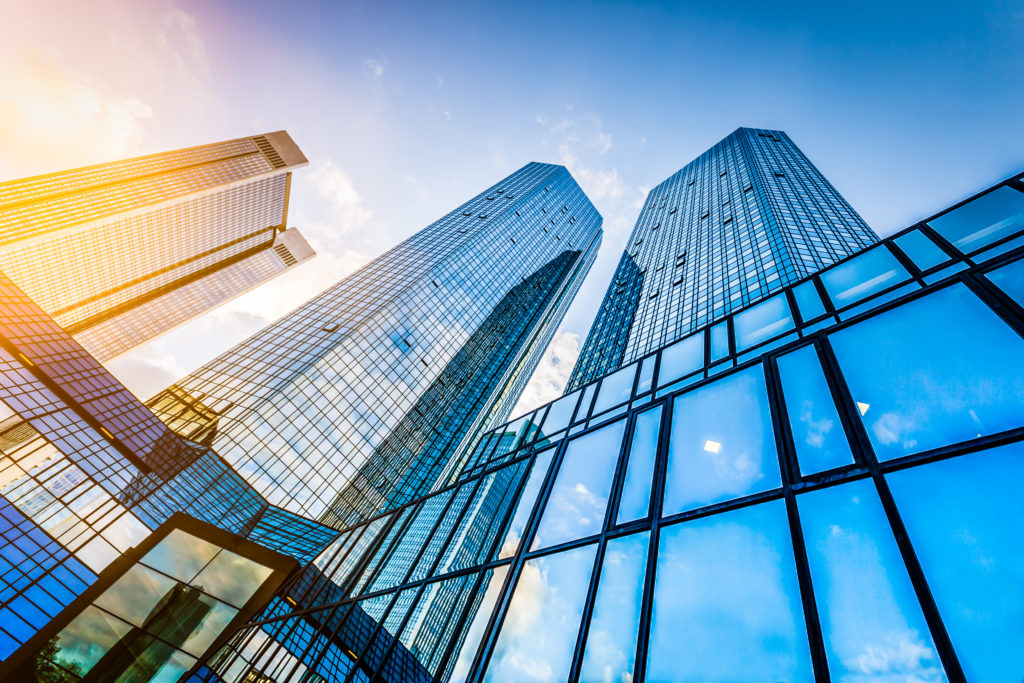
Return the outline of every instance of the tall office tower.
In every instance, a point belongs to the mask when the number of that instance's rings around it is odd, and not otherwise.
[[[531,163],[487,189],[288,315],[178,382],[149,405],[190,440],[205,434],[207,443],[273,504],[335,524],[365,516],[420,495],[456,470],[462,455],[483,425],[505,418],[596,255],[601,235],[601,217],[564,167]]]
[[[249,290],[315,254],[296,229],[286,230],[291,171],[308,163],[286,132],[281,131],[24,179],[0,183],[0,269],[99,360],[106,361]]]
[[[568,391],[625,365],[737,309],[750,304],[878,240],[870,228],[783,131],[740,128],[650,191],[567,386]]]
[[[345,529],[259,616],[234,635],[198,678],[204,681],[487,683],[534,681],[1011,681],[1024,673],[1016,646],[1024,635],[1021,577],[1024,453],[1024,178],[1019,174],[725,316],[484,436],[453,482],[397,509]]]

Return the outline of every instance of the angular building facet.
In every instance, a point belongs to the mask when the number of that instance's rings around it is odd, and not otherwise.
[[[625,365],[642,356],[810,274],[877,241],[878,237],[783,131],[740,128],[650,191],[568,384],[570,390]]]
[[[601,217],[563,166],[531,163],[465,203],[280,320],[198,370],[152,400],[151,406],[185,437],[207,429],[208,412],[192,426],[178,417],[199,401],[218,423],[208,444],[267,499],[290,510],[334,524],[357,520],[421,495],[458,468],[459,460],[483,426],[506,417],[595,257],[601,235]]]
[[[107,361],[247,291],[315,254],[296,229],[286,230],[291,171],[307,164],[305,157],[286,132],[282,131],[0,183],[0,223],[5,227],[0,242],[0,269],[100,361]]]

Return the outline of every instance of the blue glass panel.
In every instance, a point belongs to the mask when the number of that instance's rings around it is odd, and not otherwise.
[[[654,468],[656,459],[658,438],[662,416],[662,406],[651,409],[636,416],[626,470],[617,515],[617,523],[621,524],[648,516]]]
[[[782,501],[770,502],[666,527],[661,530],[646,676],[647,681],[813,681],[813,676],[786,513]]]
[[[1024,425],[1021,397],[1024,393],[1024,341],[962,284],[956,284],[830,335],[831,343],[878,458],[885,460],[946,445]]]
[[[710,329],[710,362],[713,362],[729,354],[728,334],[727,321],[723,321]]]
[[[531,549],[547,547],[596,533],[602,529],[609,496],[623,438],[626,420],[621,420],[574,439],[568,443]]]
[[[1024,235],[1016,237],[996,246],[986,249],[972,256],[972,259],[977,263],[983,263],[997,256],[1014,250],[1024,245]]]
[[[733,323],[737,352],[777,336],[795,327],[785,294],[778,294],[734,316]]]
[[[596,544],[586,546],[531,560],[524,564],[483,680],[495,683],[518,683],[529,680],[566,681],[571,662],[595,556]]]
[[[895,243],[914,263],[922,272],[947,261],[951,258],[926,235],[919,230],[915,229],[895,239]]]
[[[958,272],[964,270],[968,267],[966,263],[962,262],[956,262],[922,278],[926,284],[933,284],[953,275]]]
[[[885,303],[899,298],[920,288],[920,286],[915,280],[896,288],[886,293],[859,304],[850,307],[837,316],[842,320],[849,320],[865,312],[876,309]],[[938,276],[948,268],[924,278],[927,281],[933,277]],[[949,267],[951,268],[961,267],[964,265],[959,263]]]
[[[552,403],[546,416],[542,426],[542,431],[547,434],[552,434],[565,428],[569,424],[579,396],[579,391],[563,397]]]
[[[659,371],[659,386],[663,386],[686,374],[702,368],[704,364],[704,332],[701,331],[662,350],[661,355],[661,363]]]
[[[598,414],[608,409],[628,401],[631,395],[634,379],[636,375],[637,365],[635,364],[617,371],[604,378],[601,382],[593,413]]]
[[[866,251],[846,262],[823,272],[819,276],[835,307],[841,308],[889,287],[909,279],[909,274],[887,248],[883,244]]]
[[[636,391],[637,395],[643,394],[652,388],[653,375],[656,357],[655,354],[644,359],[641,365],[639,378]]]
[[[1020,482],[1024,480],[1024,444],[1016,444],[888,474],[887,478],[936,602],[968,681],[1024,681],[1024,663],[1020,656],[1020,637],[1024,616],[1024,525],[1024,499],[1020,494]]]
[[[872,482],[863,480],[801,495],[797,499],[830,672],[832,681],[941,681],[945,678],[927,626],[891,530]]]
[[[663,515],[670,515],[690,509],[778,487],[781,481],[762,367],[756,365],[674,398]]]
[[[972,201],[965,205],[929,222],[930,226],[963,252],[967,253],[983,247],[1024,228],[1024,194],[1010,187],[1002,186]]]
[[[985,276],[1024,308],[1024,260],[1019,260],[989,272]]]
[[[632,681],[649,540],[649,531],[608,541],[606,548],[581,668],[580,681]]]
[[[484,577],[480,590],[483,594],[479,604],[471,608],[471,612],[467,619],[469,623],[464,639],[455,658],[455,663],[450,677],[446,679],[449,683],[464,683],[469,673],[480,642],[482,638],[493,609],[497,601],[502,586],[508,571],[508,566],[504,565],[484,573]]]
[[[583,390],[583,395],[574,420],[575,422],[579,422],[589,416],[594,392],[597,386],[596,382],[586,386]]]
[[[813,346],[806,346],[778,358],[778,367],[794,442],[801,472],[806,475],[853,463],[853,457],[830,391],[819,362],[817,352]]]
[[[793,288],[792,292],[796,300],[797,304],[802,320],[807,321],[825,314],[826,310],[817,291],[813,281],[808,281]]]
[[[523,490],[508,530],[499,551],[498,559],[503,559],[514,555],[519,546],[522,534],[528,521],[550,465],[555,449],[551,448],[542,452],[537,455],[532,469]]]

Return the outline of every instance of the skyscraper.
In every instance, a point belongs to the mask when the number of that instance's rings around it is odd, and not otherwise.
[[[650,191],[568,384],[568,391],[614,370],[766,296],[879,240],[870,228],[783,131],[740,128]]]
[[[255,136],[0,183],[0,223],[5,227],[0,242],[0,269],[99,360],[106,361],[245,292],[315,254],[296,229],[286,230],[291,171],[307,164],[307,160],[285,131]]]
[[[482,426],[505,418],[595,257],[601,235],[601,218],[564,167],[531,163],[463,204],[307,303],[156,396],[150,405],[188,439],[217,421],[208,444],[274,505],[334,524],[375,513],[426,492],[455,466]],[[197,401],[203,405],[202,417],[191,425],[179,418]]]

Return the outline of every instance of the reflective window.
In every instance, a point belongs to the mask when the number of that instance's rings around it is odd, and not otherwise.
[[[805,322],[825,314],[826,310],[817,291],[813,281],[808,281],[793,288],[792,292],[796,300],[801,317]]]
[[[552,434],[564,428],[569,424],[579,396],[579,391],[563,397],[551,404],[547,415],[543,424],[543,431],[547,434]]]
[[[632,681],[650,532],[643,532],[609,541],[606,547],[596,596],[581,667],[580,681]]]
[[[928,223],[931,227],[965,253],[973,251],[998,240],[1024,228],[1024,194],[1006,186],[1002,186]]]
[[[600,532],[603,525],[609,495],[624,433],[625,420],[621,419],[597,430],[571,440],[568,444],[547,502],[531,549],[547,547]]]
[[[702,331],[665,348],[661,353],[661,363],[659,371],[659,386],[663,386],[676,379],[704,367],[704,332]]]
[[[621,524],[648,516],[650,503],[651,490],[663,409],[660,406],[637,415],[634,425],[624,480],[617,513],[617,523]]]
[[[795,327],[785,294],[778,294],[734,316],[733,323],[737,351],[753,346],[768,339],[775,337]]]
[[[217,553],[220,549],[211,543],[195,537],[179,529],[174,529],[143,557],[143,562],[181,581],[190,582],[199,572]]]
[[[909,279],[909,274],[887,248],[883,245],[878,245],[840,265],[826,270],[819,276],[835,307],[841,308],[889,287]]]
[[[670,515],[690,509],[778,487],[781,481],[762,367],[756,365],[677,397],[674,402],[666,478],[663,515]]]
[[[964,286],[959,283],[830,335],[831,343],[878,458],[884,460],[919,452],[1024,425],[1021,398],[1024,394],[1024,341]]]
[[[985,276],[1024,308],[1024,260],[1019,260],[989,272]]]
[[[484,677],[484,681],[518,683],[527,680],[565,681],[569,671],[595,556],[596,544],[586,546],[531,560],[524,564]]]
[[[507,564],[485,572],[480,590],[483,596],[478,606],[470,614],[467,621],[471,620],[462,644],[456,657],[452,673],[448,681],[452,683],[464,683],[470,671],[478,647],[500,593],[508,568]]]
[[[640,373],[636,393],[639,395],[649,391],[652,387],[652,382],[656,356],[652,355],[644,359],[641,364]]]
[[[1024,525],[1024,499],[1020,494],[1020,483],[1024,478],[1024,443],[1015,444],[892,473],[886,475],[909,535],[966,677],[970,681],[1024,681],[1024,664],[1020,656],[1020,636],[1024,615]]]
[[[631,396],[634,378],[636,374],[637,367],[635,364],[618,371],[604,378],[601,382],[593,413],[598,414],[608,409],[628,401]]]
[[[271,569],[227,550],[222,550],[199,574],[195,580],[196,585],[202,586],[205,591],[240,608],[245,604],[272,573]]]
[[[597,383],[595,382],[584,387],[581,401],[574,420],[578,422],[588,417],[590,413],[590,409]]]
[[[801,473],[807,475],[853,463],[853,457],[814,346],[806,346],[778,358],[777,363],[791,429]]]
[[[813,681],[813,676],[786,513],[783,501],[770,502],[666,527],[661,530],[646,675],[647,681]]]
[[[891,680],[942,681],[945,677],[913,588],[873,484],[869,479],[799,495],[797,499],[831,678],[836,681]]]
[[[713,362],[726,356],[729,354],[728,332],[727,321],[723,321],[710,329],[710,361]]]
[[[524,487],[508,530],[501,546],[498,557],[502,559],[513,556],[518,548],[522,534],[528,521],[550,465],[555,449],[551,448],[542,452],[537,455],[532,469]]]
[[[923,271],[950,260],[949,256],[925,234],[919,230],[915,229],[895,239],[895,244]]]

